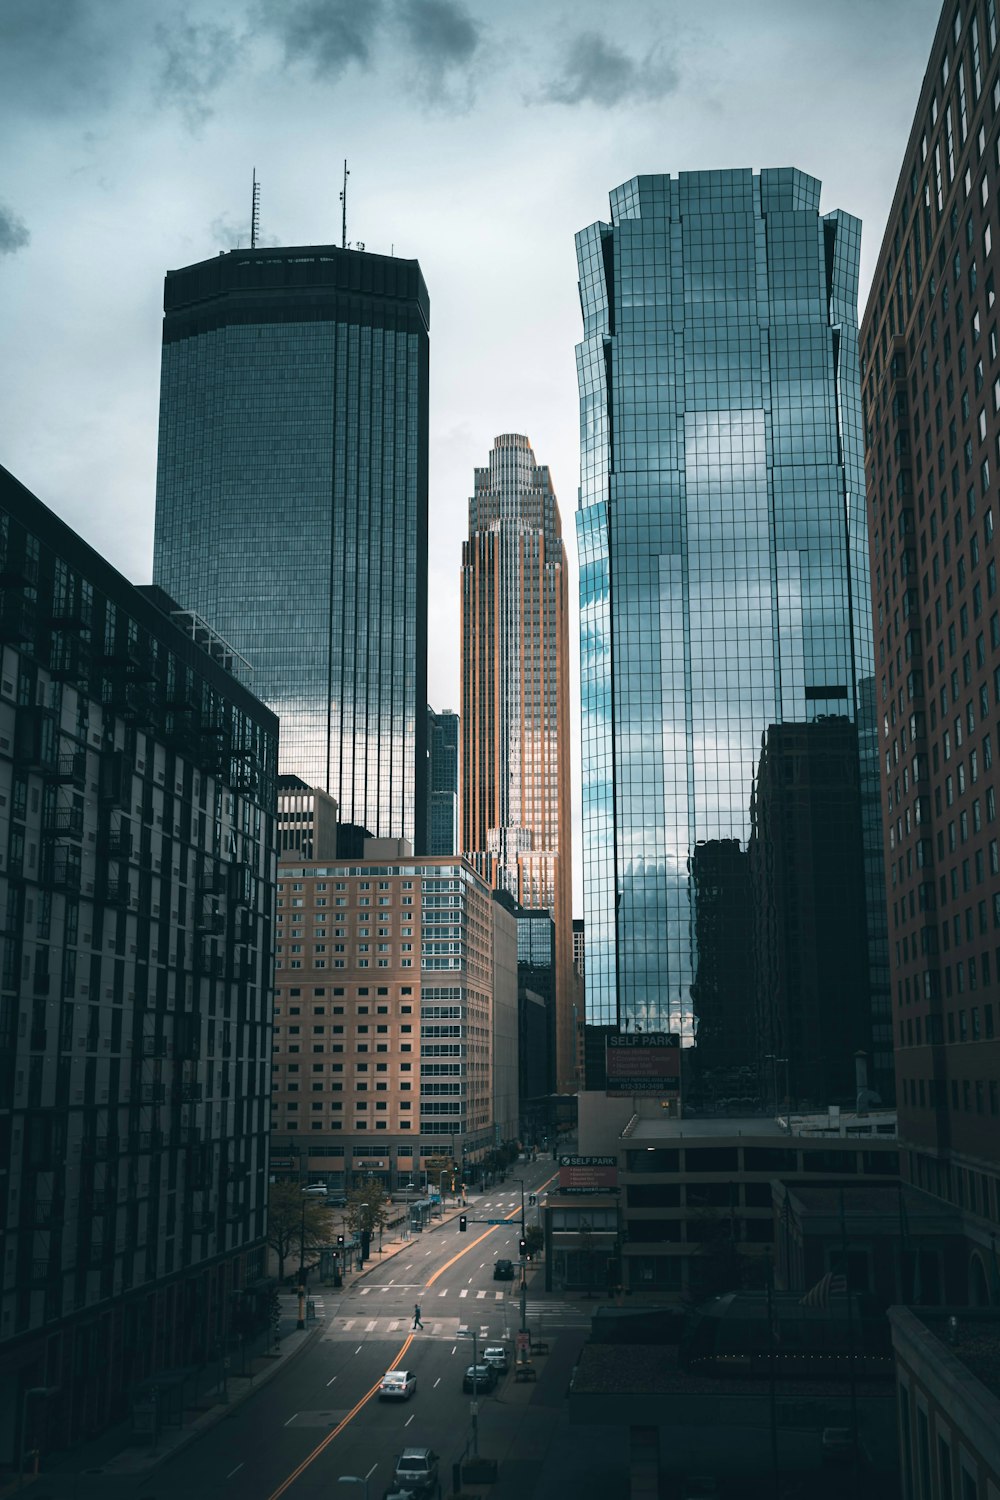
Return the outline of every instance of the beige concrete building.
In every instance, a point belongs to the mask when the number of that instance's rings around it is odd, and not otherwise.
[[[451,857],[413,859],[400,844],[369,840],[366,861],[279,862],[272,1090],[272,1172],[346,1188],[360,1174],[373,1174],[390,1190],[418,1177],[429,1157],[450,1156],[458,1166],[476,1161],[493,1143],[493,904],[489,888],[464,860]]]

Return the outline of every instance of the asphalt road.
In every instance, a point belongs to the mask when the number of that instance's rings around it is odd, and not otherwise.
[[[520,1323],[517,1283],[493,1281],[493,1263],[500,1256],[516,1260],[520,1225],[520,1186],[509,1181],[469,1201],[467,1233],[459,1232],[458,1219],[413,1237],[412,1245],[373,1270],[346,1293],[315,1292],[323,1327],[302,1352],[195,1441],[141,1477],[79,1473],[68,1490],[65,1466],[53,1495],[120,1500],[304,1500],[361,1497],[361,1486],[338,1486],[339,1476],[351,1475],[368,1480],[368,1500],[379,1500],[390,1484],[396,1456],[404,1446],[431,1446],[440,1456],[443,1494],[451,1494],[452,1465],[470,1449],[472,1398],[461,1390],[463,1373],[472,1360],[472,1340],[459,1334],[460,1327],[475,1328],[481,1349],[486,1342],[506,1342],[514,1363],[514,1335]],[[573,1452],[580,1444],[565,1427],[565,1392],[586,1319],[557,1301],[541,1302],[528,1295],[528,1327],[549,1340],[551,1353],[537,1359],[538,1383],[515,1383],[512,1372],[478,1402],[478,1452],[501,1463],[501,1481],[492,1492],[500,1500],[505,1489],[522,1499],[543,1489],[543,1470],[552,1463],[552,1444],[560,1440]],[[417,1392],[407,1403],[379,1402],[375,1393],[383,1372],[404,1367],[417,1374]],[[529,1191],[552,1176],[551,1161],[520,1169]],[[413,1303],[421,1304],[424,1330],[412,1331]],[[480,1220],[510,1216],[510,1226],[489,1227]],[[38,1493],[50,1493],[48,1476],[43,1476]],[[604,1483],[599,1491],[605,1498],[615,1490]]]

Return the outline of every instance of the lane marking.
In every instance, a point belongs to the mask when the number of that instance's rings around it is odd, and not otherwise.
[[[367,1323],[365,1332],[370,1332],[375,1329],[377,1324],[377,1320],[372,1320]]]
[[[245,1463],[241,1462],[226,1476],[227,1479],[231,1478],[243,1468]]]
[[[434,1388],[435,1388],[440,1384],[442,1376],[441,1378],[440,1376],[435,1380],[433,1389]]]
[[[298,1413],[296,1411],[288,1420],[284,1425],[286,1428],[297,1417]]]
[[[355,1351],[355,1355],[356,1355],[362,1351],[363,1345],[362,1346],[358,1346]]]
[[[460,1290],[459,1295],[460,1298],[466,1298],[468,1294],[468,1289],[467,1288]]]
[[[408,1427],[414,1418],[415,1413],[410,1415],[404,1424],[404,1427]]]
[[[326,1382],[328,1388],[338,1378],[335,1374],[327,1383]]]
[[[457,1345],[452,1347],[451,1354],[454,1355],[457,1351]]]
[[[487,1294],[485,1290],[481,1290],[476,1293],[477,1299],[485,1299]]]
[[[446,1288],[438,1293],[439,1297],[445,1297],[448,1293],[448,1289]]]
[[[378,1392],[381,1382],[381,1376],[336,1426],[321,1441],[314,1449],[286,1478],[268,1498],[268,1500],[280,1500],[297,1478],[308,1469],[363,1408]],[[391,1367],[399,1365],[404,1358],[412,1339],[412,1334],[405,1339]],[[377,1467],[376,1463],[365,1477],[369,1478]]]

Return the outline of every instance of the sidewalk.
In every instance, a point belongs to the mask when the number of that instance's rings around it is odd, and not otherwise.
[[[0,1480],[0,1500],[20,1494],[27,1496],[41,1483],[47,1496],[59,1482],[68,1483],[78,1474],[105,1475],[124,1478],[149,1472],[224,1418],[303,1351],[322,1328],[331,1309],[325,1308],[324,1316],[308,1320],[305,1330],[297,1329],[298,1293],[280,1290],[281,1310],[277,1346],[273,1352],[247,1358],[247,1374],[226,1373],[221,1382],[199,1393],[195,1404],[185,1408],[183,1425],[160,1429],[153,1444],[135,1444],[130,1423],[120,1424],[78,1448],[50,1456],[38,1477],[26,1474],[20,1490],[17,1478]],[[418,1234],[401,1234],[383,1242],[381,1253],[376,1249],[361,1270],[353,1269],[344,1275],[342,1288],[334,1289],[315,1280],[307,1288],[307,1300],[328,1301],[344,1296],[355,1284],[388,1259],[411,1247]],[[444,1209],[442,1217],[431,1222],[424,1234],[451,1222],[468,1209],[457,1203]]]

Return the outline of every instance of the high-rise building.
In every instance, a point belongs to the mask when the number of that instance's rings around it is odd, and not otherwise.
[[[286,773],[278,778],[278,826],[279,858],[297,858],[306,860],[338,858],[339,824],[336,800],[319,789],[310,787],[300,778]]]
[[[556,930],[556,1064],[558,1089],[574,1093],[576,1077],[573,1017],[569,768],[567,576],[559,510],[547,467],[537,465],[527,437],[509,433],[496,438],[487,466],[475,470],[475,492],[469,503],[469,537],[462,547],[461,849],[495,886],[507,890],[522,906],[551,910]]]
[[[868,954],[856,935],[865,931],[859,758],[856,730],[847,718],[832,716],[818,723],[771,725],[760,753],[752,809],[752,832],[746,857],[750,889],[755,1002],[746,1037],[746,1059],[755,1065],[768,1099],[777,1081],[776,1107],[788,1100],[803,1109],[857,1101],[855,1054],[868,1022]],[[725,952],[724,934],[719,934],[718,951]]]
[[[223,665],[233,654],[182,615],[160,589],[136,589],[5,471],[0,468],[0,1230],[0,1465],[15,1464],[20,1448],[72,1445],[131,1414],[143,1381],[217,1358],[234,1341],[270,1331],[265,1238],[272,998],[277,720]]]
[[[860,225],[845,213],[819,214],[820,183],[794,169],[639,176],[611,192],[611,224],[596,223],[576,237],[585,335],[577,350],[581,401],[582,479],[579,514],[587,1020],[595,1024],[696,1034],[698,1005],[691,986],[712,973],[731,990],[732,975],[697,948],[707,935],[727,928],[698,907],[700,849],[748,846],[755,772],[770,726],[840,717],[853,725],[862,794],[866,917],[862,930],[843,938],[867,948],[866,1022],[851,1046],[871,1052],[879,1084],[892,1088],[877,783],[871,711],[872,654],[858,390],[856,312]],[[733,869],[724,898],[750,900],[749,882]]]
[[[415,1178],[428,1159],[450,1154],[458,1166],[473,1166],[494,1145],[493,1068],[494,912],[489,887],[462,859],[419,859],[370,839],[363,860],[280,862],[278,869],[276,969],[272,1118],[272,1168],[280,1175],[322,1180],[339,1189],[370,1172],[392,1190]],[[513,952],[501,966],[513,968]]]
[[[153,579],[183,605],[197,611],[253,664],[255,690],[281,719],[280,768],[337,798],[341,819],[380,837],[405,837],[418,848],[424,831],[427,575],[428,296],[417,262],[327,247],[236,251],[166,274]]]
[[[449,856],[457,853],[459,836],[458,821],[459,791],[459,716],[448,709],[438,713],[428,706],[427,758],[428,778],[427,803],[428,832],[426,842],[428,854]]]
[[[910,1182],[958,1206],[969,1243],[969,1301],[996,1301],[996,1261],[992,1246],[1000,1204],[1000,854],[995,753],[1000,753],[1000,601],[995,526],[1000,516],[1000,311],[992,241],[1000,232],[997,208],[996,112],[1000,95],[1000,51],[995,0],[942,8],[861,328],[861,367],[877,672],[878,754],[884,770],[884,816],[892,992],[902,1166]]]

